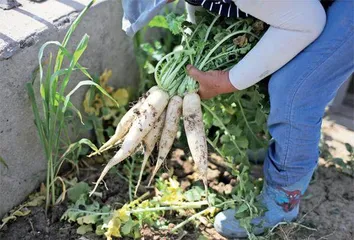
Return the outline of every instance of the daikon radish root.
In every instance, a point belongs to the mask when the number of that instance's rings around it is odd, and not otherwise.
[[[160,116],[158,120],[150,131],[145,137],[143,140],[144,150],[144,156],[140,172],[139,177],[135,190],[134,196],[136,196],[138,188],[139,188],[144,170],[148,160],[156,144],[160,138],[163,127],[165,122],[166,112],[165,110]]]
[[[157,163],[154,170],[149,182],[148,186],[149,186],[157,173],[172,147],[172,146],[177,134],[179,123],[180,118],[182,113],[182,105],[183,101],[180,96],[175,96],[170,99],[166,112],[166,117],[159,144],[159,150]]]
[[[184,96],[183,102],[183,114],[184,126],[188,144],[194,161],[198,171],[199,175],[202,180],[207,194],[207,180],[208,158],[207,141],[204,127],[202,111],[201,106],[201,101],[199,95],[196,93],[189,93]]]
[[[128,157],[133,154],[137,146],[141,143],[143,139],[147,134],[153,127],[155,123],[165,109],[168,103],[169,97],[168,93],[160,89],[157,89],[152,92],[143,103],[139,110],[137,113],[137,118],[133,123],[128,133],[126,134],[125,139],[119,151],[115,155],[107,164],[103,170],[93,190],[90,194],[90,196],[93,194],[104,177],[112,167],[122,161]]]
[[[99,153],[100,153],[109,149],[113,147],[115,144],[117,142],[124,137],[132,125],[135,118],[137,117],[136,114],[139,110],[146,98],[154,91],[158,89],[158,88],[159,87],[155,86],[151,88],[150,88],[147,93],[143,95],[135,105],[123,116],[118,125],[116,129],[115,133],[106,143],[101,146],[98,152]]]

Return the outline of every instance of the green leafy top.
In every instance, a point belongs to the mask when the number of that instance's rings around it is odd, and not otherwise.
[[[155,80],[159,86],[167,91],[172,95],[178,94],[182,96],[187,92],[195,92],[198,88],[197,82],[186,75],[185,68],[186,64],[191,64],[203,71],[214,70],[224,70],[228,69],[237,63],[253,46],[259,36],[259,31],[253,31],[254,19],[247,19],[234,22],[230,22],[219,16],[205,15],[198,17],[198,25],[193,25],[185,21],[184,15],[180,16],[173,14],[169,14],[165,17],[161,16],[156,16],[149,25],[156,26],[169,29],[172,33],[182,36],[180,46],[176,47],[174,51],[164,56],[157,64],[155,70]]]

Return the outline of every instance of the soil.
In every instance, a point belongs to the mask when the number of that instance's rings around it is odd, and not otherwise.
[[[354,178],[344,174],[324,160],[320,158],[320,166],[316,172],[300,206],[300,216],[294,224],[279,226],[273,233],[270,239],[286,239],[303,240],[328,239],[349,240],[354,239]],[[19,218],[15,221],[6,225],[0,232],[0,240],[15,240],[19,239],[30,240],[97,240],[105,238],[97,236],[93,233],[83,236],[76,234],[77,225],[61,221],[60,218],[67,208],[65,201],[60,206],[53,207],[46,218],[43,206],[29,208],[33,211],[27,216]],[[196,239],[203,234],[207,239],[222,240],[226,239],[216,233],[211,224],[200,224],[197,228],[192,224],[186,225],[183,232],[178,235],[173,235],[167,231],[160,231],[144,226],[141,231],[144,240],[167,239],[175,240],[180,239]],[[162,175],[167,178],[172,173],[179,178],[182,188],[188,188],[196,178],[196,173],[190,158],[185,155],[183,150],[177,149],[171,155],[170,164],[166,167],[170,170]],[[236,182],[223,165],[219,158],[213,155],[210,160],[208,173],[209,187],[217,191],[228,194]],[[107,190],[102,187],[100,191],[104,193],[101,199],[103,204],[123,203],[128,201],[128,187],[126,182],[119,179],[116,175],[110,174],[106,179]],[[90,183],[98,178],[99,171],[86,169],[80,179]],[[255,165],[252,171],[252,175],[257,178],[262,176],[261,165]],[[141,185],[146,185],[150,176],[145,176]],[[141,188],[139,192],[144,192],[145,188]]]

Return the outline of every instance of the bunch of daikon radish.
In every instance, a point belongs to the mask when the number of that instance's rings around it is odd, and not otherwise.
[[[98,150],[99,154],[121,143],[120,149],[108,163],[102,172],[91,194],[96,191],[97,187],[111,168],[135,153],[136,149],[142,144],[144,148],[144,157],[138,182],[136,189],[138,189],[145,166],[154,148],[158,145],[158,154],[157,163],[150,180],[149,186],[171,149],[177,134],[179,123],[182,117],[189,148],[200,177],[207,192],[207,173],[208,157],[207,140],[204,127],[201,105],[201,100],[198,94],[198,84],[186,74],[185,65],[191,64],[203,71],[219,69],[225,70],[235,64],[242,56],[244,48],[237,45],[234,40],[236,35],[243,36],[247,35],[257,37],[251,30],[248,20],[236,20],[229,24],[216,17],[209,21],[205,17],[196,25],[190,25],[184,26],[180,23],[180,33],[183,37],[181,44],[172,52],[163,57],[155,67],[155,78],[157,85],[153,87],[145,94],[139,100],[123,117],[117,127],[114,135]]]

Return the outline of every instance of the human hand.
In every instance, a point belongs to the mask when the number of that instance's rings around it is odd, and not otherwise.
[[[192,65],[188,65],[187,68],[188,75],[199,83],[199,94],[202,99],[209,99],[221,94],[234,92],[238,90],[231,84],[229,79],[229,75],[228,71],[212,71],[204,72],[199,70]]]

